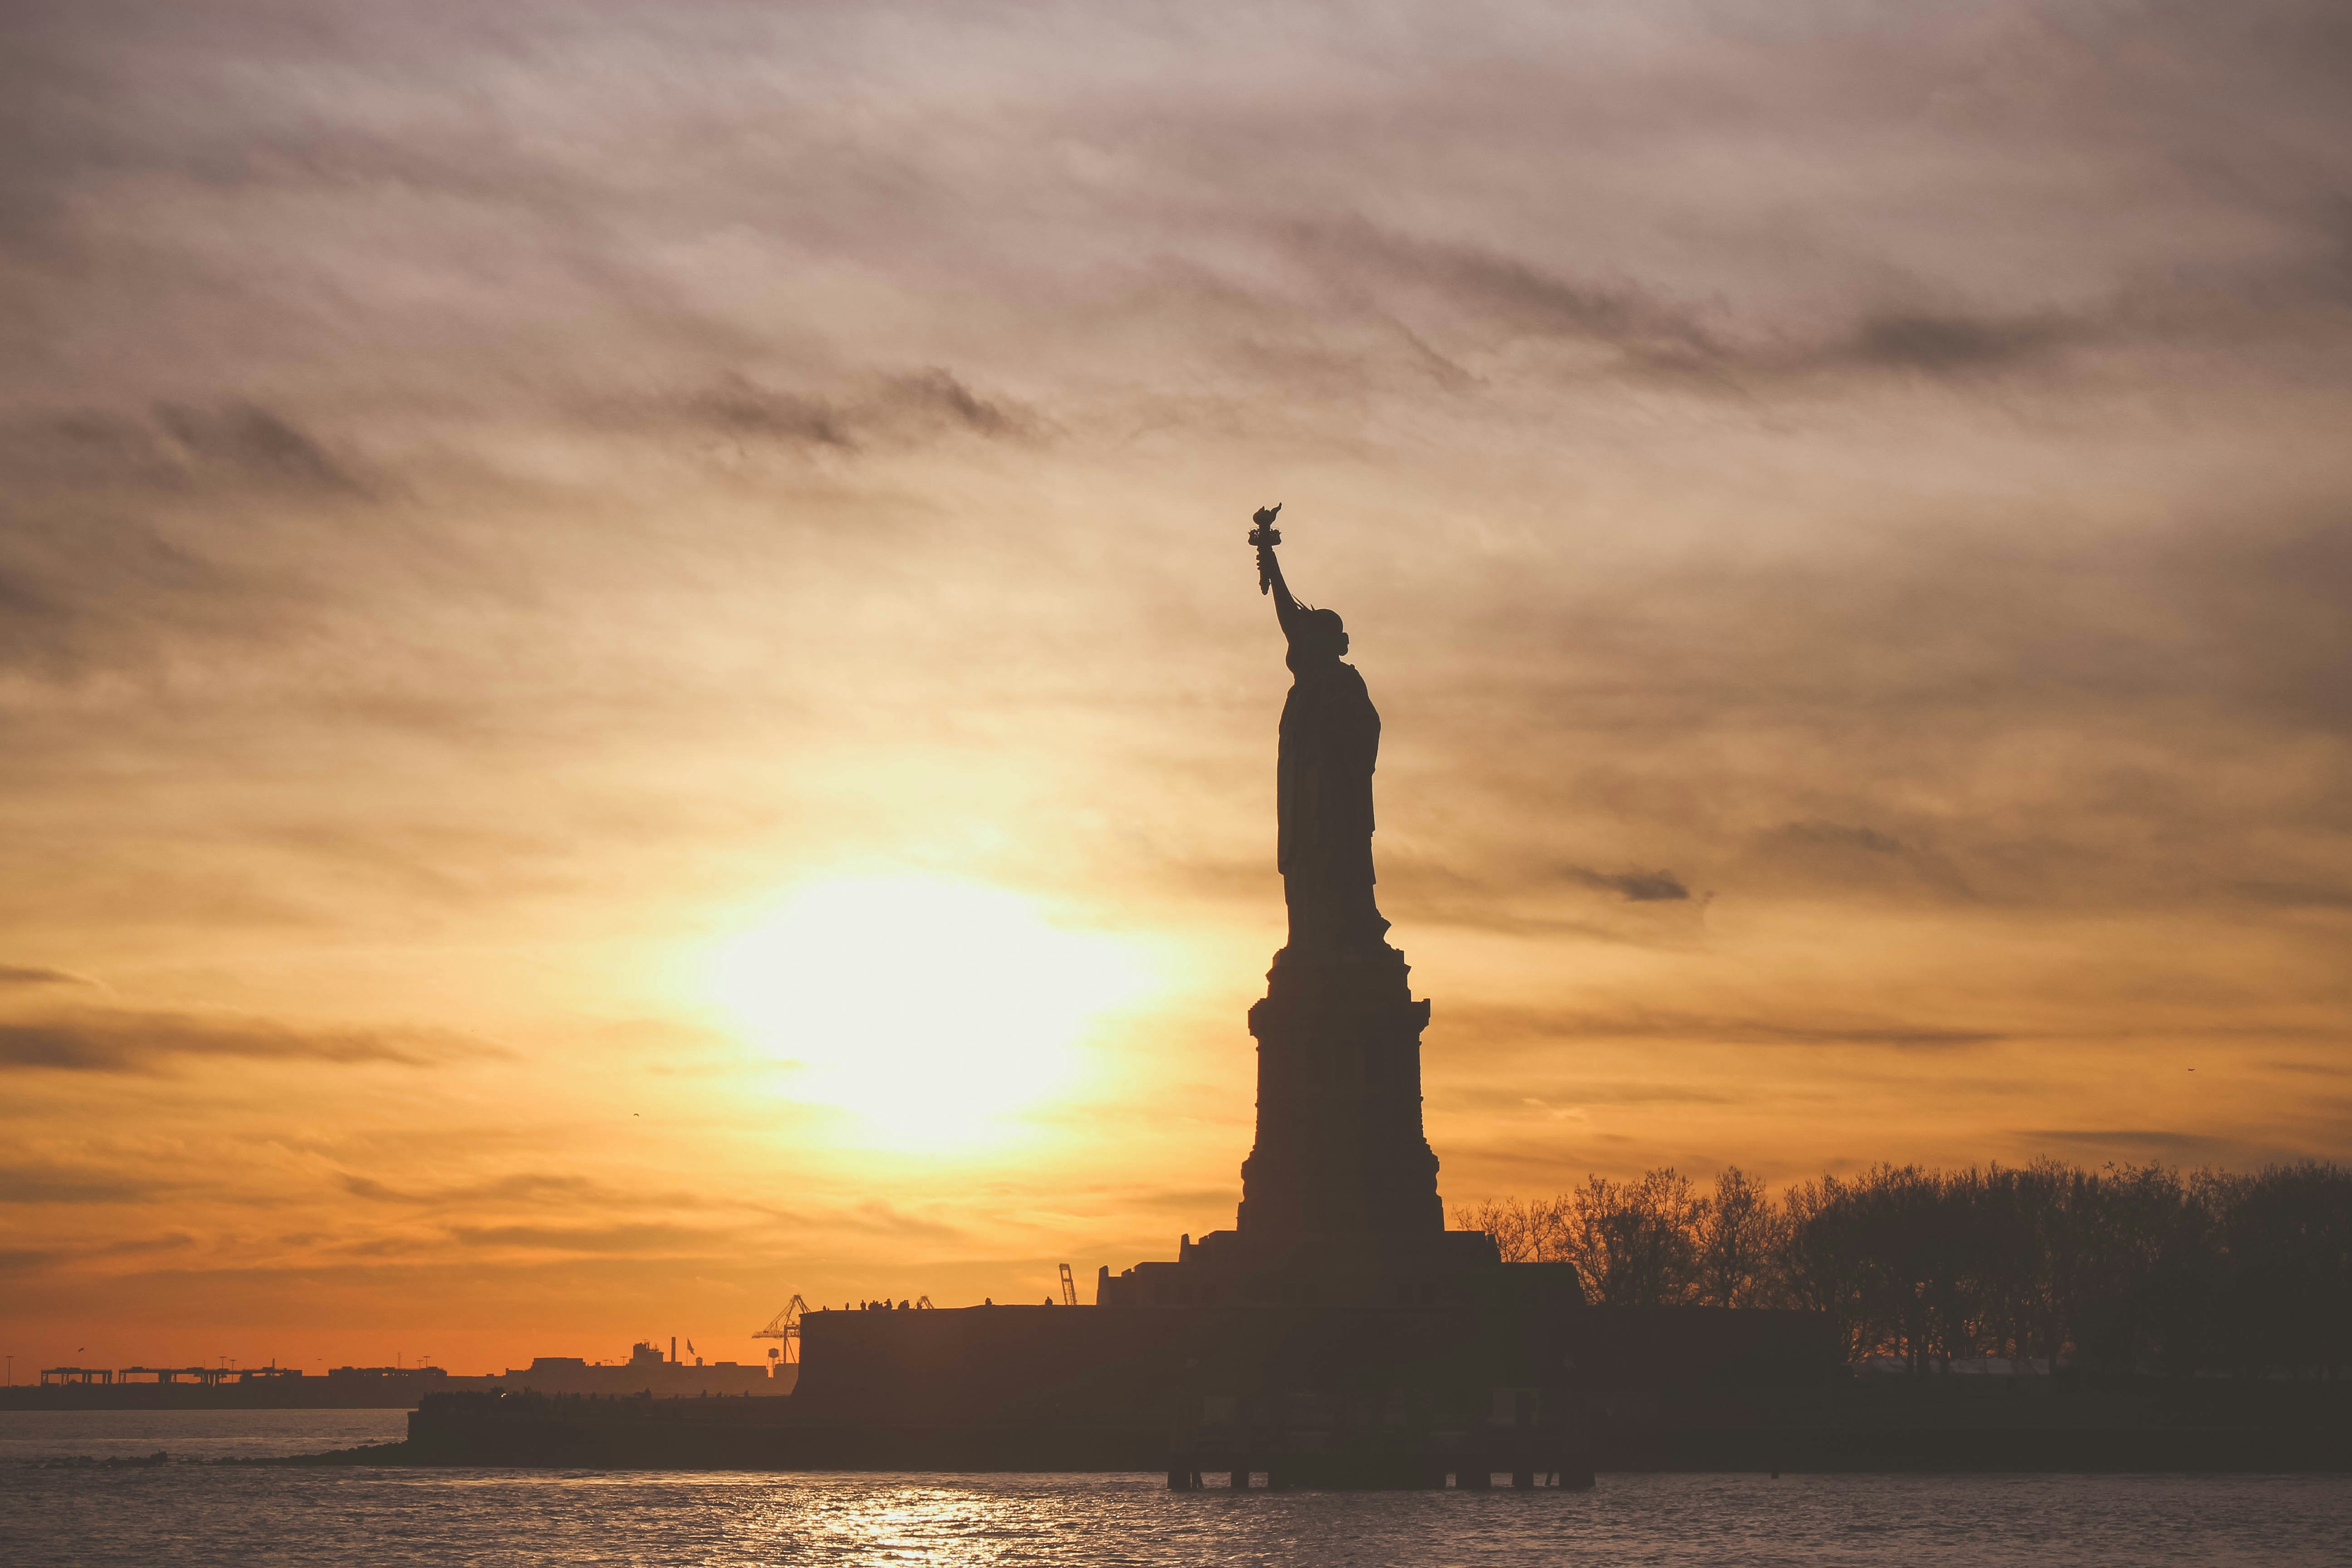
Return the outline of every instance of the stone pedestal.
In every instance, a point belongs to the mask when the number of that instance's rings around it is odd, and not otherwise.
[[[1423,1129],[1420,1041],[1431,1004],[1412,997],[1403,956],[1377,941],[1338,951],[1285,948],[1270,970],[1268,994],[1251,1008],[1248,1026],[1259,1043],[1255,1146],[1243,1165],[1244,1193],[1234,1229],[1184,1239],[1174,1263],[1144,1262],[1114,1277],[1106,1266],[1097,1276],[1097,1302],[1104,1305],[1429,1308],[1470,1303],[1501,1263],[1492,1238],[1482,1232],[1447,1231],[1436,1181],[1439,1164]]]
[[[1312,1236],[1432,1234],[1444,1230],[1444,1216],[1436,1184],[1438,1163],[1423,1128],[1420,1041],[1431,1004],[1411,997],[1404,955],[1383,944],[1338,953],[1303,954],[1286,947],[1275,960],[1267,995],[1250,1009],[1249,1028],[1258,1042],[1257,1128],[1255,1148],[1243,1166],[1244,1190],[1236,1228],[1253,1246],[1277,1245]]]

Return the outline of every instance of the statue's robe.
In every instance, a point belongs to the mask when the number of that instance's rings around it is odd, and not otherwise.
[[[1388,924],[1378,913],[1374,897],[1372,776],[1377,760],[1381,722],[1362,677],[1353,667],[1328,658],[1297,661],[1297,676],[1281,717],[1277,775],[1278,861],[1290,913],[1292,944],[1323,948],[1381,944]]]

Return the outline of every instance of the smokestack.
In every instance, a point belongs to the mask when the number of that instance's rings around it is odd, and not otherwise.
[[[677,1360],[677,1337],[672,1335],[670,1344],[670,1354],[669,1359],[672,1364],[676,1364]]]

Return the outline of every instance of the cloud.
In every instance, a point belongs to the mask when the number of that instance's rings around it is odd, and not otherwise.
[[[468,1247],[591,1254],[625,1254],[643,1256],[698,1256],[728,1249],[732,1235],[728,1231],[658,1224],[631,1224],[597,1226],[452,1226],[447,1233],[452,1239]]]
[[[692,419],[737,437],[759,437],[795,445],[849,448],[856,444],[850,433],[851,417],[825,399],[762,387],[738,374],[730,374],[709,388],[681,399],[682,410]]]
[[[441,1031],[307,1030],[267,1020],[158,1012],[124,1012],[0,1024],[0,1069],[138,1075],[167,1074],[205,1060],[239,1059],[348,1065],[376,1063],[420,1066],[496,1051],[485,1043]]]
[[[873,404],[879,414],[924,426],[958,428],[994,438],[1035,435],[1041,423],[1036,413],[1007,399],[982,397],[945,369],[931,367],[919,372],[887,378]]]
[[[1738,357],[1695,313],[1663,301],[1647,289],[1630,284],[1591,284],[1560,277],[1526,259],[1473,245],[1418,238],[1359,221],[1297,227],[1291,232],[1316,265],[1391,284],[1433,289],[1455,310],[1467,317],[1524,331],[1559,335],[1606,344],[1622,351],[1627,364],[1660,368],[1726,364]]]
[[[1045,421],[1034,411],[1009,399],[982,396],[949,370],[934,366],[916,372],[872,378],[865,384],[822,393],[778,388],[730,371],[701,388],[672,397],[660,405],[690,426],[719,434],[740,443],[848,454],[876,446],[902,447],[963,434],[992,440],[1024,440],[1043,432]]]
[[[349,1194],[372,1202],[429,1208],[442,1208],[513,1205],[613,1209],[703,1207],[704,1201],[688,1192],[622,1189],[587,1177],[536,1172],[523,1172],[478,1182],[418,1190],[400,1190],[373,1179],[344,1172],[337,1177],[338,1184]]]
[[[2244,881],[2229,884],[2229,892],[2252,902],[2276,908],[2297,909],[2352,910],[2352,888],[2294,882]]]
[[[1948,858],[1873,827],[1829,821],[1797,821],[1784,824],[1756,835],[1748,850],[1752,881],[1835,889],[1855,894],[1969,900],[1979,895]]]
[[[1876,314],[1862,321],[1849,338],[1809,357],[1811,363],[1853,365],[1945,376],[1974,374],[2047,357],[2057,348],[2084,336],[2082,326],[2049,317],[2006,319],[1910,311]]]
[[[169,1232],[159,1236],[125,1238],[106,1242],[90,1248],[82,1256],[90,1257],[135,1257],[185,1249],[197,1245],[195,1237],[184,1232]]]
[[[1505,905],[1487,899],[1449,900],[1424,896],[1393,900],[1383,899],[1382,905],[1392,916],[1409,921],[1414,926],[1454,929],[1501,935],[1537,938],[1574,938],[1606,943],[1654,944],[1660,940],[1657,933],[1622,930],[1589,919]]]
[[[35,966],[16,966],[0,964],[0,987],[55,985],[89,985],[94,984],[84,977],[62,971]]]
[[[2242,1155],[2256,1145],[2242,1138],[2173,1129],[2032,1129],[2015,1132],[2014,1137],[2034,1145],[2053,1145],[2071,1150],[2116,1152],[2178,1161],[2212,1160]]]
[[[1685,885],[1670,870],[1605,873],[1580,867],[1563,868],[1562,876],[1580,885],[1616,892],[1629,902],[1648,902],[1686,900],[1692,897]]]
[[[1906,1051],[1961,1049],[1996,1044],[2011,1037],[2000,1032],[1857,1017],[1719,1016],[1666,1011],[1604,1013],[1512,1006],[1468,1002],[1444,1006],[1432,1024],[1465,1039],[1503,1044],[1579,1040],[1669,1040],[1697,1045],[1883,1047]]]
[[[191,493],[208,489],[251,494],[257,490],[366,496],[372,488],[315,436],[281,413],[260,402],[229,395],[199,403],[160,401],[142,414],[99,407],[73,407],[18,414],[0,423],[0,469],[26,489],[69,494],[100,489],[151,494]]]
[[[184,1231],[170,1231],[157,1235],[98,1240],[77,1235],[70,1243],[48,1248],[0,1251],[0,1273],[16,1273],[33,1276],[38,1284],[28,1283],[28,1289],[43,1285],[55,1286],[58,1276],[72,1272],[77,1266],[100,1260],[153,1258],[156,1255],[185,1251],[197,1246],[197,1237]]]
[[[1747,1096],[1681,1083],[1629,1081],[1563,1083],[1547,1080],[1540,1087],[1541,1093],[1530,1093],[1527,1085],[1468,1085],[1446,1089],[1431,1097],[1446,1112],[1514,1115],[1553,1114],[1586,1105],[1622,1105],[1683,1104],[1733,1105],[1744,1103]]]
[[[204,558],[150,522],[84,507],[46,512],[20,500],[0,535],[0,670],[17,669],[49,678],[71,676],[150,654],[156,646],[186,637],[249,637],[259,626],[282,624],[286,609],[256,583]]]
[[[314,438],[272,409],[248,401],[230,400],[209,406],[198,407],[165,403],[155,409],[156,424],[197,462],[222,465],[246,477],[331,491],[362,495],[366,489]]]
[[[856,1225],[862,1230],[936,1241],[960,1240],[966,1234],[959,1227],[905,1213],[888,1203],[877,1200],[856,1205],[852,1212]]]
[[[2322,1063],[2284,1059],[2273,1059],[2261,1064],[2264,1070],[2332,1078],[2352,1078],[2352,1066],[2340,1063]]]
[[[1895,837],[1870,828],[1822,822],[1791,823],[1773,831],[1769,837],[1777,842],[1802,847],[1824,848],[1834,852],[1857,851],[1871,856],[1906,859],[1916,854],[1913,849]]]
[[[1558,898],[1562,883],[1613,894],[1622,904],[1650,906],[1696,901],[1671,871],[1606,873],[1578,866],[1550,867],[1517,852],[1464,860],[1466,869],[1434,862],[1414,853],[1386,854],[1375,840],[1381,907],[1391,919],[1415,926],[1439,926],[1503,934],[1581,938],[1611,943],[1671,944],[1684,939],[1680,931],[1663,928],[1648,917],[1661,911],[1601,911],[1589,899],[1562,902]],[[1267,876],[1262,871],[1235,877],[1230,891],[1253,902],[1266,896]]]
[[[1143,1186],[1120,1194],[1129,1203],[1146,1211],[1187,1211],[1232,1205],[1237,1194],[1232,1186],[1174,1188]]]
[[[20,1163],[0,1166],[0,1204],[30,1205],[134,1204],[156,1197],[172,1190],[168,1184],[127,1177],[115,1173],[58,1165]]]
[[[1635,380],[1673,379],[1693,391],[1765,393],[1780,383],[1839,374],[1896,374],[1957,380],[2045,364],[2066,348],[2092,343],[2112,330],[2112,310],[2096,315],[2046,310],[2018,313],[1915,304],[1868,308],[1832,326],[1735,314],[1719,300],[1707,306],[1675,300],[1654,285],[1622,279],[1601,281],[1563,274],[1533,259],[1477,245],[1421,237],[1354,219],[1294,223],[1276,229],[1281,240],[1323,276],[1354,280],[1355,289],[1328,302],[1331,308],[1413,315],[1412,297],[1427,294],[1455,326],[1447,337],[1502,332],[1588,344],[1612,351],[1610,359],[1582,364],[1586,374]],[[1445,367],[1441,382],[1460,391],[1476,380],[1415,336],[1414,350]]]
[[[17,669],[52,679],[74,679],[99,670],[149,664],[194,647],[268,649],[299,628],[315,626],[342,592],[327,588],[353,546],[320,523],[376,492],[312,436],[266,405],[230,397],[204,404],[161,404],[148,416],[85,408],[21,414],[0,420],[0,670]]]

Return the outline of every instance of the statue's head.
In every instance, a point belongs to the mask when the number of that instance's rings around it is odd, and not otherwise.
[[[1338,658],[1349,652],[1349,639],[1339,614],[1328,608],[1315,608],[1305,612],[1301,640],[1305,651],[1314,656]]]

